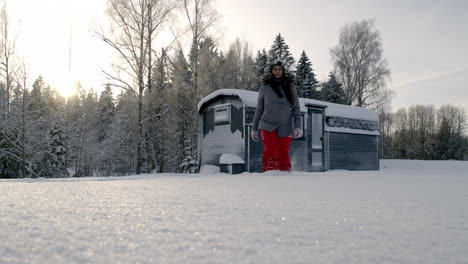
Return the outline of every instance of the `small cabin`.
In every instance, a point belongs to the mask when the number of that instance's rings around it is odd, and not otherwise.
[[[379,170],[379,115],[374,111],[360,107],[336,104],[317,100],[299,98],[301,113],[301,126],[304,132],[302,137],[292,141],[290,148],[290,157],[293,171],[299,171],[316,172],[341,169],[348,170]],[[258,92],[235,89],[220,89],[204,97],[198,104],[199,120],[198,147],[198,159],[201,171],[206,167],[219,167],[221,172],[233,173],[250,172],[261,172],[263,146],[261,141],[255,142],[251,139],[250,135],[257,102]]]

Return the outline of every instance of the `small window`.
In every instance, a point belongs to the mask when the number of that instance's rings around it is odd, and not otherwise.
[[[231,120],[230,110],[230,106],[223,106],[215,108],[215,112],[214,117],[215,125],[229,124]]]

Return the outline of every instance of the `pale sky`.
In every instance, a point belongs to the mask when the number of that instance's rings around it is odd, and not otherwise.
[[[222,18],[219,23],[216,34],[219,38],[219,43],[225,52],[232,41],[238,37],[250,43],[254,57],[258,49],[269,49],[276,35],[280,32],[284,36],[297,62],[301,52],[305,50],[320,81],[325,81],[331,68],[329,49],[337,45],[339,31],[345,24],[358,20],[376,18],[376,28],[380,31],[383,45],[384,53],[392,72],[392,82],[388,85],[395,93],[392,102],[392,110],[417,104],[433,104],[437,106],[447,103],[468,108],[468,52],[464,51],[468,44],[468,1],[450,1],[396,0],[391,1],[353,0],[346,1],[290,0],[215,0],[215,6]],[[105,82],[100,70],[107,68],[112,62],[112,51],[101,41],[91,36],[90,31],[91,24],[105,21],[105,0],[7,0],[11,23],[18,37],[17,46],[18,53],[26,57],[34,77],[42,73],[46,82],[55,87],[68,85],[69,80],[80,80],[85,88],[101,89],[101,84]],[[69,78],[68,63],[70,28],[73,28],[72,43],[72,70]]]

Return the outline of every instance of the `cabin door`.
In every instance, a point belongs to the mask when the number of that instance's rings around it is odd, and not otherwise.
[[[308,153],[308,157],[309,171],[324,171],[324,166],[323,143],[324,136],[323,121],[323,114],[324,110],[321,108],[308,108],[308,127],[307,131]]]

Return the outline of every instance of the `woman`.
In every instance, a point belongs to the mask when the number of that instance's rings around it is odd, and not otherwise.
[[[259,91],[258,100],[251,133],[252,140],[259,142],[258,130],[260,130],[264,148],[262,156],[262,171],[274,170],[291,171],[291,165],[289,157],[289,147],[293,138],[298,138],[302,136],[303,132],[301,128],[300,110],[297,92],[290,79],[286,74],[282,63],[279,61],[270,67],[270,73],[265,80]]]

